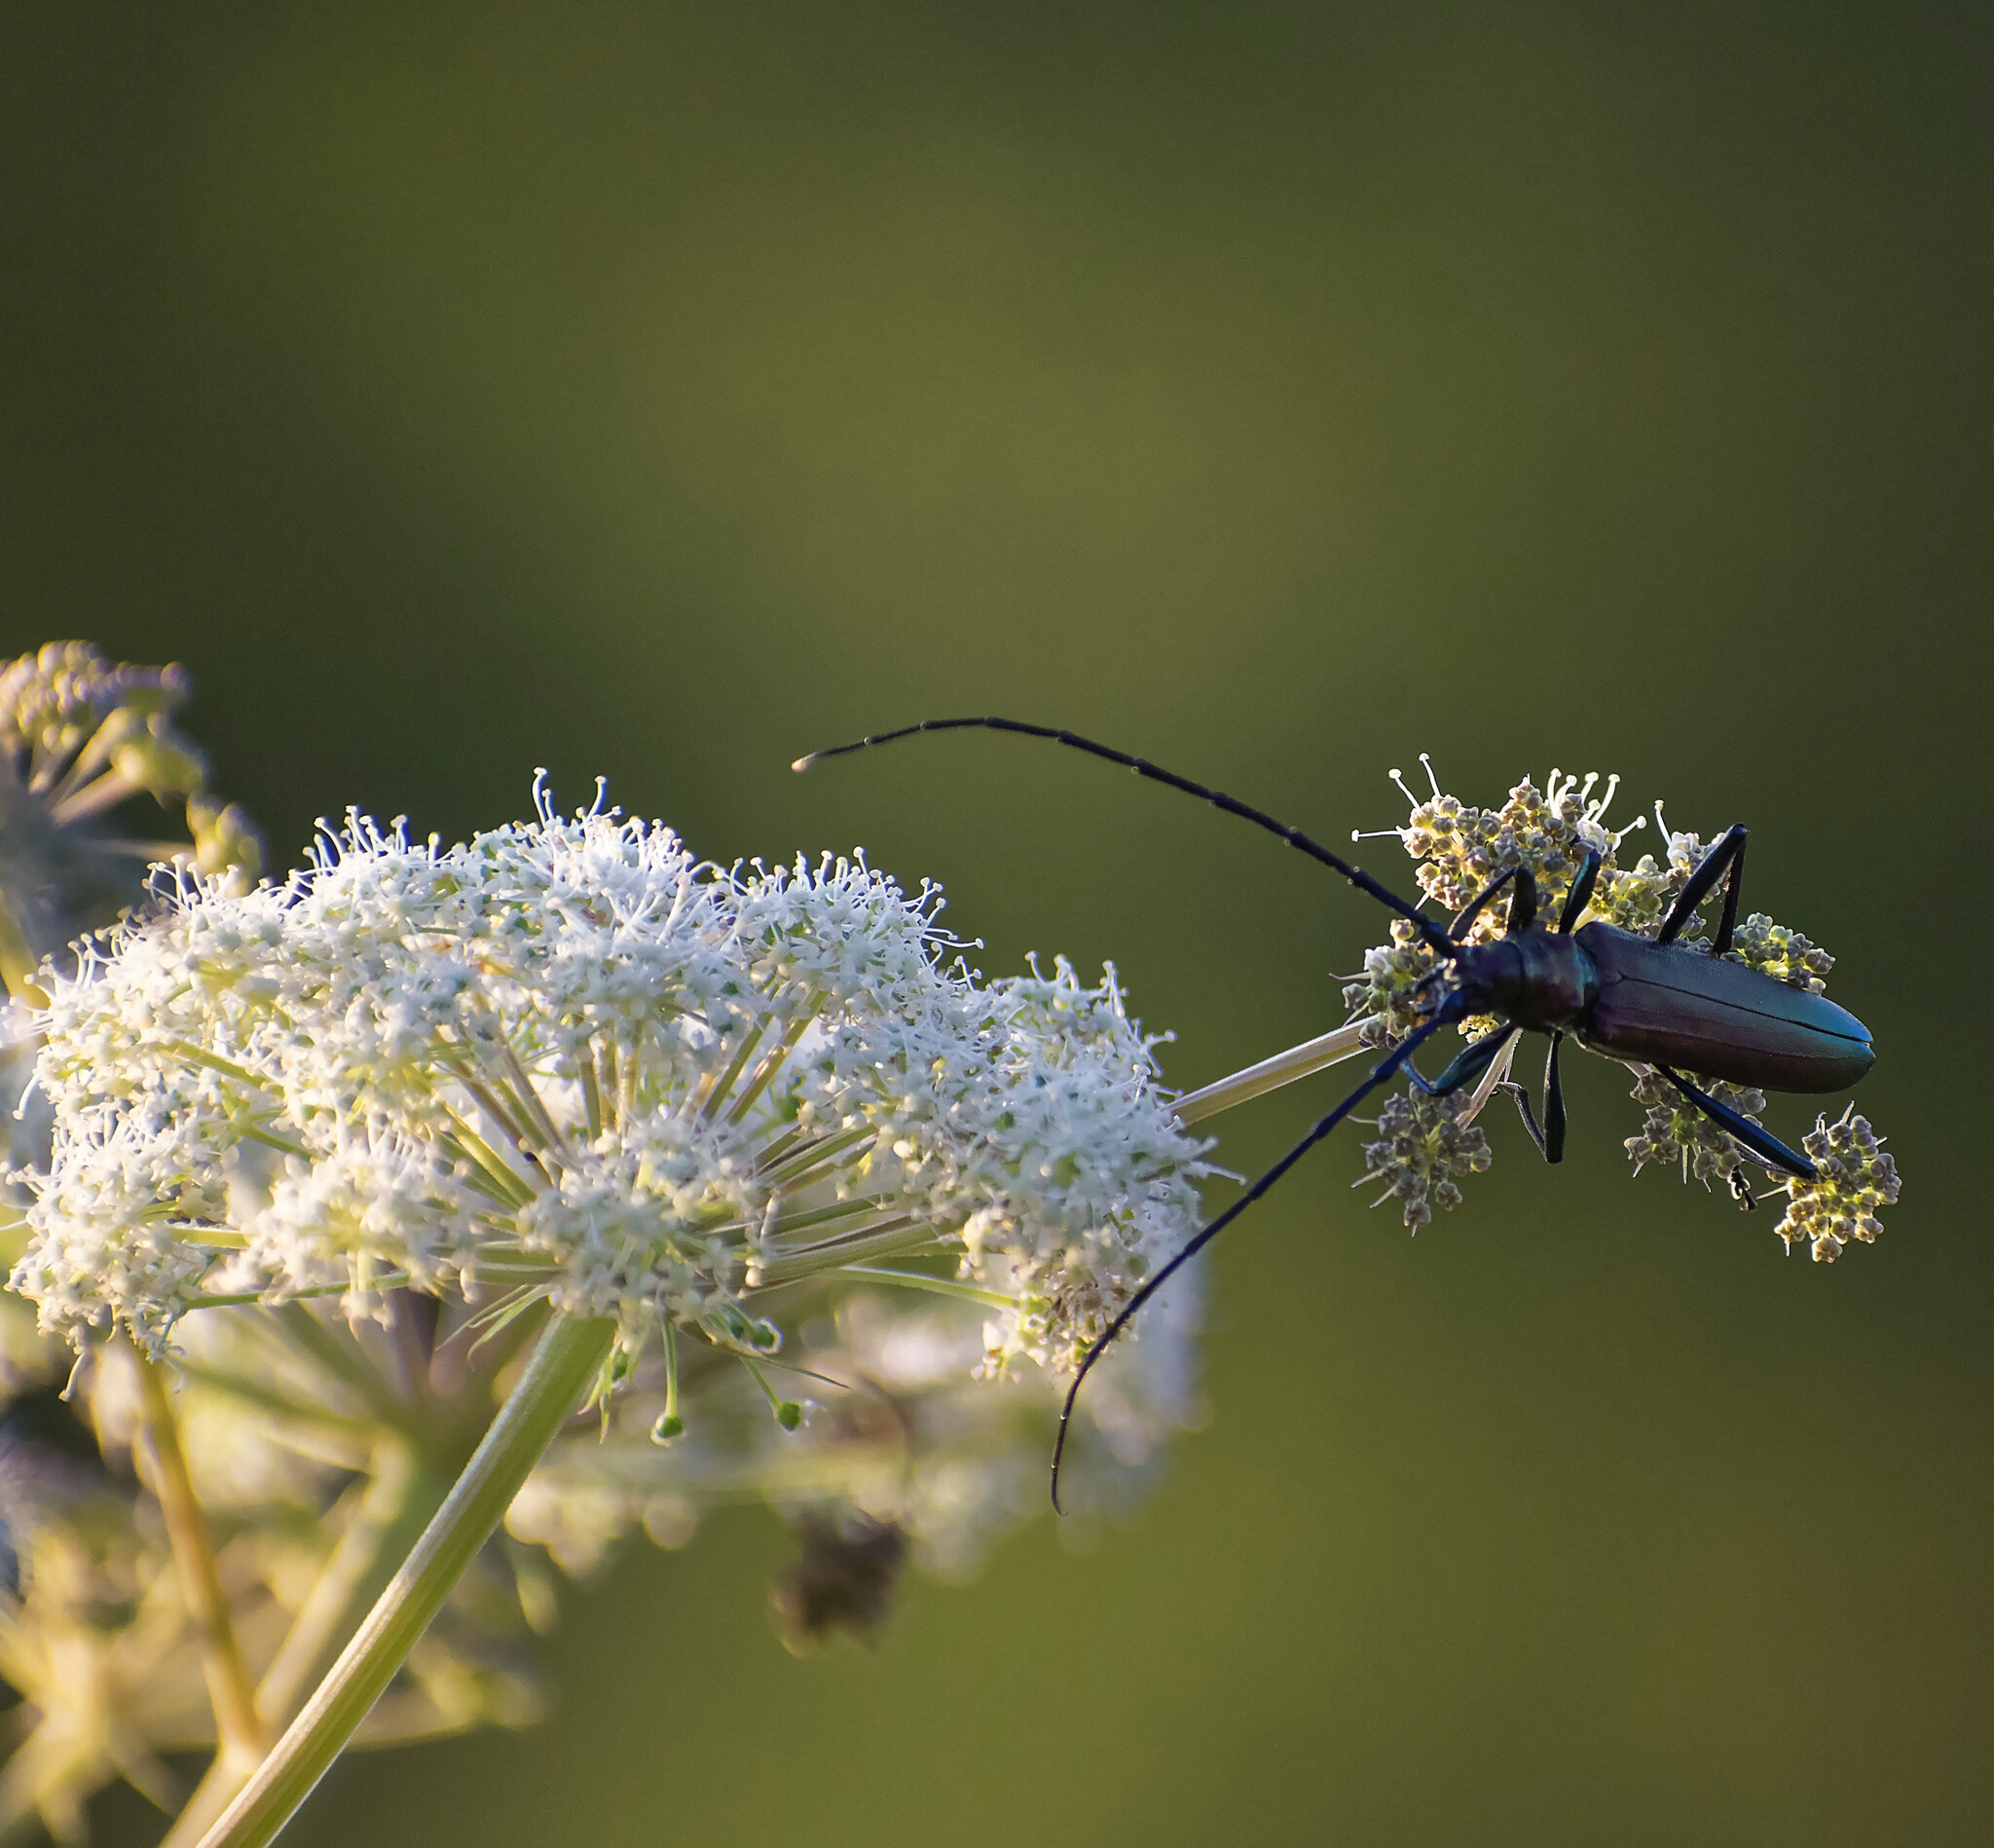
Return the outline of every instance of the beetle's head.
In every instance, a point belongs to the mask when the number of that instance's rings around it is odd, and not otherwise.
[[[1414,990],[1413,1000],[1426,1022],[1453,1023],[1471,1016],[1504,1010],[1505,998],[1514,998],[1525,979],[1524,959],[1512,938],[1506,938],[1485,944],[1458,945],[1451,959],[1435,965]]]
[[[1514,933],[1489,943],[1465,945],[1440,974],[1448,980],[1443,997],[1430,1016],[1457,1021],[1472,1016],[1497,1013],[1507,1015],[1528,981],[1527,956],[1520,939],[1528,933]]]

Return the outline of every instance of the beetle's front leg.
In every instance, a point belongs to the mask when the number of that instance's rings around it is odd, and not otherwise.
[[[1427,1081],[1409,1058],[1402,1067],[1412,1085],[1426,1095],[1447,1095],[1479,1079],[1496,1057],[1520,1029],[1506,1023],[1465,1047],[1435,1080]]]
[[[1507,885],[1520,877],[1529,878],[1531,874],[1516,866],[1497,873],[1477,893],[1455,918],[1448,928],[1448,936],[1454,941],[1463,941],[1476,918],[1491,901]],[[1533,901],[1530,909],[1534,910]]]

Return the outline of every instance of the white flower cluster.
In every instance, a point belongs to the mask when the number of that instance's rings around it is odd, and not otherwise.
[[[89,946],[73,973],[49,972],[36,1082],[55,1112],[49,1164],[29,1173],[31,1242],[10,1280],[65,1335],[119,1320],[156,1349],[191,1307],[346,1291],[353,1314],[386,1283],[490,1297],[495,1318],[542,1298],[574,1316],[617,1316],[632,1349],[664,1317],[752,1360],[782,1340],[763,1304],[773,1287],[908,1253],[951,1251],[964,1280],[1006,1299],[988,1331],[986,1365],[1002,1370],[1021,1355],[1063,1369],[1163,1258],[1196,1229],[1203,1151],[1158,1097],[1152,1044],[1126,1016],[1113,979],[1088,989],[1062,961],[1054,974],[985,984],[949,953],[933,886],[912,897],[859,859],[729,870],[696,861],[669,830],[598,808],[564,819],[539,795],[537,816],[443,851],[353,815],[287,883],[248,889],[183,872],[153,907]]]

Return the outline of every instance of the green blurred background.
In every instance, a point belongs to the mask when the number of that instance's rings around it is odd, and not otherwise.
[[[1994,253],[1990,16],[1974,8],[1049,6],[236,6],[18,8],[0,28],[2,650],[70,634],[196,671],[194,727],[288,865],[317,816],[356,802],[449,835],[524,811],[535,764],[582,802],[595,777],[719,858],[864,842],[887,868],[941,877],[993,972],[1036,948],[1116,960],[1187,1086],[1326,1027],[1378,914],[1250,830],[1050,749],[955,737],[793,779],[798,751],[931,714],[992,710],[1089,729],[1336,836],[1403,816],[1384,770],[1430,748],[1453,790],[1491,802],[1526,770],[1614,768],[1681,828],[1754,827],[1749,901],[1826,942],[1882,1054],[1861,1096],[1907,1175],[1883,1241],[1815,1267],[1703,1191],[1623,1171],[1637,1112],[1611,1067],[1569,1060],[1574,1151],[1553,1173],[1500,1122],[1496,1170],[1417,1240],[1349,1193],[1354,1145],[1324,1151],[1218,1250],[1205,1429],[1140,1518],[1074,1551],[1041,1521],[964,1589],[913,1582],[879,1649],[791,1661],[761,1610],[788,1541],[764,1513],[723,1517],[678,1556],[637,1549],[570,1605],[543,1727],[342,1763],[287,1842],[737,1842],[1957,1843],[1994,1836],[1994,1509],[1984,1162],[1985,692]],[[1325,1077],[1223,1122],[1235,1165],[1268,1161],[1336,1093]],[[135,1798],[99,1807],[104,1840],[155,1833]]]

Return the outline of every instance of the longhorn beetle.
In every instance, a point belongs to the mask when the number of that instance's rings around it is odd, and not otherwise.
[[[1601,921],[1578,925],[1601,870],[1600,855],[1589,849],[1552,926],[1539,921],[1536,883],[1528,869],[1505,869],[1475,895],[1448,929],[1301,831],[1220,792],[1072,732],[992,716],[924,721],[797,758],[792,769],[922,733],[976,728],[1047,739],[1103,759],[1245,819],[1329,868],[1405,920],[1440,960],[1422,987],[1423,1018],[1310,1132],[1139,1287],[1083,1356],[1063,1405],[1051,1467],[1053,1507],[1072,1410],[1088,1372],[1169,1277],[1266,1193],[1366,1096],[1403,1073],[1428,1095],[1447,1095],[1478,1081],[1520,1031],[1549,1035],[1540,1129],[1517,1088],[1525,1124],[1547,1163],[1562,1161],[1568,1124],[1557,1059],[1565,1035],[1608,1057],[1646,1063],[1766,1168],[1811,1181],[1818,1173],[1811,1162],[1680,1075],[1677,1068],[1767,1090],[1820,1094],[1857,1082],[1874,1061],[1869,1032],[1853,1015],[1827,999],[1727,959],[1737,919],[1747,830],[1734,825],[1708,849],[1651,939]],[[1412,1056],[1441,1026],[1492,1015],[1500,1024],[1466,1047],[1434,1081],[1421,1074]],[[1677,942],[1693,913],[1723,880],[1721,922],[1709,946]],[[1483,945],[1463,941],[1473,921],[1507,885],[1510,894],[1503,937]]]

